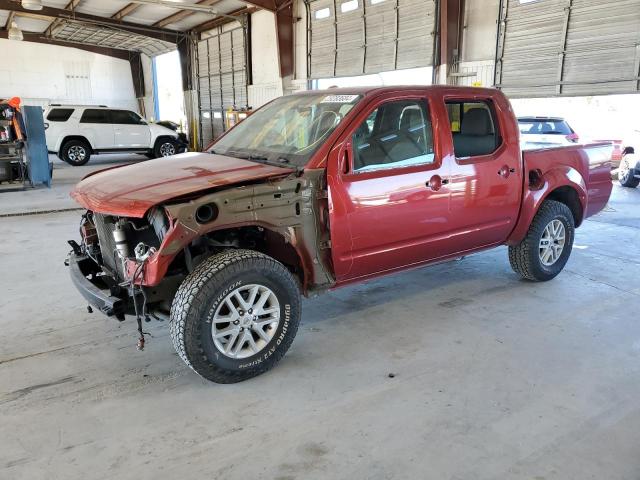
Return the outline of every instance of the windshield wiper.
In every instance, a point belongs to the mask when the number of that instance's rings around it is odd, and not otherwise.
[[[284,157],[279,157],[277,161],[269,160],[267,156],[253,155],[243,155],[236,152],[227,152],[226,155],[234,156],[234,157],[268,165],[273,166],[284,168],[295,168],[297,172],[303,171],[303,168],[295,165],[291,165],[290,160]]]

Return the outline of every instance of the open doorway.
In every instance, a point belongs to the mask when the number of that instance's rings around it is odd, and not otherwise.
[[[174,51],[154,57],[153,62],[154,92],[154,102],[155,106],[154,121],[171,121],[181,126],[181,131],[184,131],[186,126],[186,118],[184,104],[184,97],[182,89],[181,68],[178,51]]]

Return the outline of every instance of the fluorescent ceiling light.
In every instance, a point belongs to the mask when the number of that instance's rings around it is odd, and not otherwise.
[[[21,5],[22,3],[22,7],[28,10],[42,10],[43,6],[41,0],[22,0]]]

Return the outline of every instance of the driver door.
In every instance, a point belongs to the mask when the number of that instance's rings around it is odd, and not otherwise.
[[[447,238],[444,234],[448,226],[449,213],[448,166],[439,154],[439,146],[434,140],[429,102],[425,97],[395,99],[381,100],[362,112],[337,147],[333,148],[327,163],[333,263],[338,282],[344,282],[401,268],[448,254]]]

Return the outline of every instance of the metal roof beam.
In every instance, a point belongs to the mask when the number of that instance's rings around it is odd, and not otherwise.
[[[15,15],[15,13],[14,11],[10,11],[8,16],[7,19],[5,26],[6,29],[10,28]]]
[[[29,42],[69,47],[87,51],[120,59],[129,60],[131,52],[125,50],[89,45],[52,39],[45,37],[43,33],[31,32],[23,32],[24,41]],[[8,30],[0,30],[0,38],[8,39]]]
[[[155,27],[151,27],[129,22],[77,12],[73,12],[65,9],[43,6],[42,10],[36,12],[40,17],[61,19],[114,28],[150,37],[175,44],[183,35],[181,32]],[[0,9],[5,10],[12,10],[18,13],[29,13],[36,14],[35,12],[23,8],[21,4],[10,0],[0,0]]]
[[[134,3],[130,3],[111,16],[112,19],[121,20],[125,17],[133,13],[142,6],[140,5],[142,4]]]
[[[158,21],[153,24],[154,27],[164,27],[170,24],[175,23],[184,19],[196,12],[185,10],[181,10]],[[200,0],[195,4],[205,6],[211,6],[215,4],[220,2],[222,0]]]

